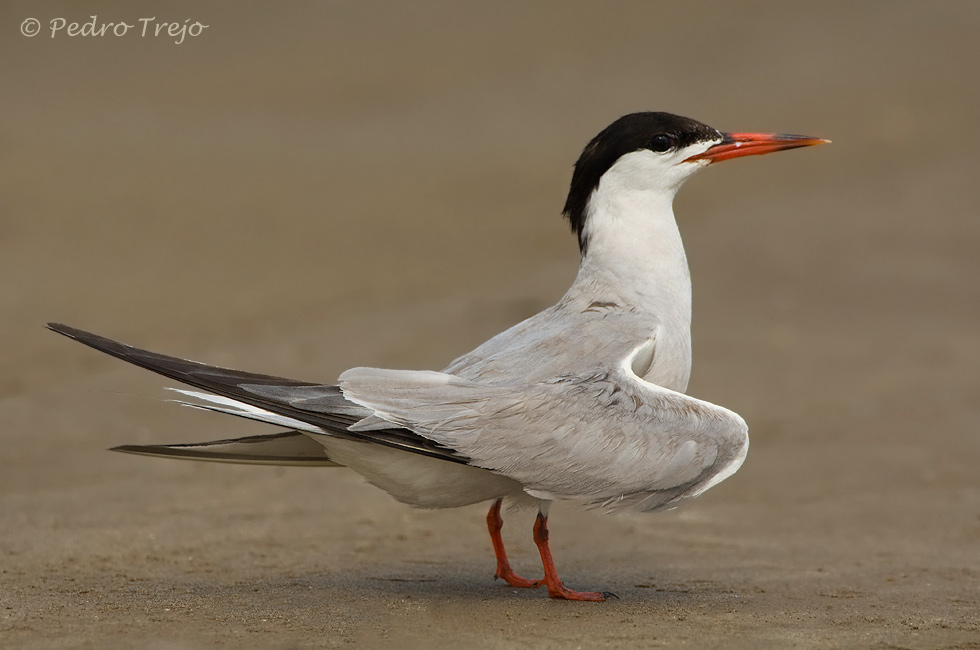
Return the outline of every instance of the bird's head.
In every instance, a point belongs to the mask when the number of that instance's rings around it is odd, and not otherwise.
[[[830,142],[814,137],[781,134],[725,133],[692,119],[662,112],[643,112],[622,116],[597,135],[585,148],[575,165],[569,192],[563,212],[578,236],[582,251],[586,251],[591,199],[601,185],[615,185],[627,191],[642,191],[659,193],[669,202],[686,179],[696,171],[711,163],[748,155],[760,154]]]

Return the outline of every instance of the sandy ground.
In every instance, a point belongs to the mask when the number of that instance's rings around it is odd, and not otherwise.
[[[411,10],[370,3],[155,3],[6,1],[0,8],[0,337],[0,646],[16,648],[401,647],[980,648],[980,241],[976,64],[980,6],[976,2],[782,3],[501,3],[464,9],[453,3],[412,3]],[[671,110],[728,130],[800,132],[834,139],[834,145],[719,165],[689,182],[676,205],[696,284],[692,394],[737,410],[749,423],[753,447],[739,474],[681,510],[646,517],[612,518],[559,505],[552,512],[552,542],[559,568],[572,588],[614,590],[621,598],[604,604],[564,603],[495,583],[482,506],[434,513],[403,507],[347,471],[238,467],[159,461],[105,452],[114,444],[191,441],[263,432],[263,427],[168,405],[163,381],[43,330],[46,320],[62,321],[151,349],[255,371],[329,382],[353,364],[433,369],[560,297],[575,272],[577,249],[559,216],[572,163],[587,140],[616,116],[640,109]],[[179,45],[162,36],[50,37],[51,19],[86,22],[95,13],[100,23],[148,18],[209,26]],[[520,571],[537,573],[528,512],[509,516],[505,534]],[[39,19],[42,33],[28,39],[19,30],[29,16]]]

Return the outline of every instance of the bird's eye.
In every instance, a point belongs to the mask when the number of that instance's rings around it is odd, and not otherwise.
[[[649,149],[655,152],[662,153],[666,152],[673,148],[675,144],[674,138],[665,134],[660,134],[653,137],[649,145]]]

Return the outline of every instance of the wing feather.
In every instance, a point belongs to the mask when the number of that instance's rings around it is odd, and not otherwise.
[[[460,451],[475,464],[517,480],[536,498],[580,500],[612,509],[627,506],[653,511],[676,503],[743,459],[748,432],[741,418],[724,408],[644,382],[626,368],[521,385],[484,384],[444,373],[355,368],[340,376],[340,386],[346,398],[373,411],[373,415]],[[363,425],[359,422],[350,428],[356,432]]]
[[[380,429],[369,432],[351,432],[347,427],[371,414],[345,398],[337,386],[325,385],[219,367],[147,351],[65,325],[48,323],[50,329],[107,354],[188,385],[231,400],[305,423],[304,430],[312,434],[318,427],[322,434],[379,444],[458,463],[466,463],[468,459],[453,450],[440,445],[407,429],[396,428]]]

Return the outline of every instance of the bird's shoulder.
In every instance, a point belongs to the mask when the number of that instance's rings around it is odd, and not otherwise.
[[[659,320],[654,316],[598,300],[585,302],[565,300],[513,326],[453,361],[443,372],[481,382],[506,382],[519,377],[526,381],[542,380],[563,374],[588,373],[594,359],[622,359],[639,341],[649,338],[659,327]]]

